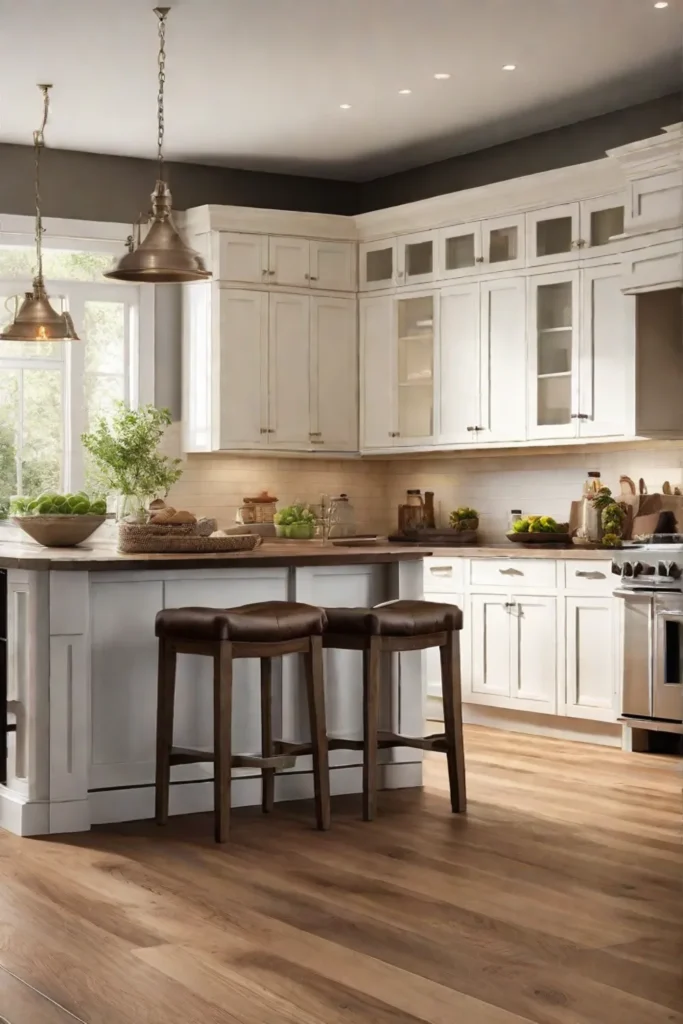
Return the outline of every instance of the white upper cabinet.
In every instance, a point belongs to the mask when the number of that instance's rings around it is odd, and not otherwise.
[[[397,252],[397,280],[400,285],[412,285],[431,282],[435,277],[436,269],[435,248],[436,234],[432,232],[424,232],[416,234],[399,237]]]
[[[579,271],[569,271],[562,273],[535,275],[529,279],[528,316],[528,417],[527,434],[532,439],[573,437],[577,433],[579,352],[578,343],[579,319]]]
[[[527,233],[527,249],[530,264],[544,264],[566,262],[574,256],[578,256],[580,245],[580,203],[570,203],[529,212],[526,217]]]
[[[356,273],[356,247],[354,243],[348,242],[326,241],[310,241],[310,273],[309,278],[311,287],[322,290],[354,292],[357,286]]]
[[[394,444],[395,426],[395,300],[391,295],[361,299],[359,303],[361,378],[360,382],[361,404],[361,447],[368,450],[389,448]]]
[[[519,269],[525,265],[526,242],[525,235],[525,220],[524,215],[514,215],[484,221],[481,226],[482,234],[482,243],[483,269],[500,270],[508,270]]]
[[[634,312],[632,301],[622,293],[622,264],[608,265],[581,270],[581,318],[578,344],[579,360],[579,384],[577,412],[578,433],[580,437],[616,436],[628,432],[627,386],[634,369]]]
[[[601,257],[622,251],[624,247],[623,235],[625,223],[625,200],[622,194],[611,195],[583,201],[580,205],[580,254],[582,258]]]
[[[264,292],[219,288],[219,331],[218,374],[217,379],[212,378],[218,423],[217,449],[257,448],[266,442],[268,425],[268,295]]]
[[[310,300],[307,296],[298,294],[274,293],[269,296],[270,304],[269,329],[269,444],[291,450],[309,448],[310,414],[310,369],[309,330]]]
[[[681,226],[683,222],[683,170],[678,170],[651,176],[637,178],[630,183],[626,225],[631,231],[638,230],[643,231],[664,230]]]
[[[366,291],[393,287],[397,280],[397,244],[395,239],[385,239],[377,242],[363,243],[359,246],[360,274],[360,289]]]
[[[478,222],[473,224],[464,224],[451,228],[442,229],[439,233],[439,277],[445,279],[469,276],[480,271],[483,262],[481,226]]]
[[[439,377],[440,411],[440,431],[438,439],[440,444],[474,444],[477,439],[476,429],[480,419],[479,389],[477,385],[480,375],[480,285],[476,280],[443,289],[440,300],[440,373]]]
[[[336,297],[311,297],[310,358],[311,404],[310,439],[311,446],[319,450],[336,451],[353,451],[358,449],[358,363],[356,337],[356,299]]]
[[[268,279],[270,284],[305,287],[309,286],[310,270],[310,261],[309,240],[296,237],[286,237],[270,236],[269,241],[269,252]]]
[[[480,319],[479,398],[480,409],[475,438],[479,442],[523,441],[526,435],[526,281],[522,278],[508,277],[481,283],[480,295],[481,311]]]
[[[267,283],[269,266],[268,259],[268,236],[233,232],[219,232],[219,279],[226,282]]]

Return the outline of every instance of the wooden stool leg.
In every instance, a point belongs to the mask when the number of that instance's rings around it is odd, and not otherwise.
[[[231,753],[232,699],[232,645],[228,642],[220,642],[214,655],[214,772],[215,838],[217,843],[226,843],[229,834],[231,799],[231,777],[232,757]]]
[[[369,648],[363,651],[363,820],[368,821],[374,820],[376,812],[378,748],[378,730],[381,666],[380,637],[371,636],[369,643]]]
[[[173,738],[174,705],[176,665],[176,654],[174,645],[160,637],[158,652],[157,734],[156,739],[156,768],[155,815],[157,824],[162,825],[167,823],[169,806],[170,776],[170,756]]]
[[[459,631],[449,631],[446,643],[440,647],[440,652],[444,721],[452,813],[464,812],[466,808],[466,786],[463,735],[460,666]]]
[[[318,636],[311,636],[309,650],[304,656],[312,749],[317,825],[320,830],[329,830],[331,817],[328,742],[326,728],[322,637]]]
[[[265,758],[274,754],[272,728],[272,658],[260,658],[261,682],[261,720],[262,754]],[[262,813],[268,813],[273,810],[274,796],[275,768],[262,768]]]

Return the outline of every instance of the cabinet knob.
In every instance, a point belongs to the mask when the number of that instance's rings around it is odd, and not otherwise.
[[[263,428],[260,428],[260,432],[262,435],[268,433],[268,430],[269,429],[261,427]]]
[[[478,257],[476,257],[475,260],[476,263],[484,263],[485,261],[484,257],[482,256]]]
[[[276,271],[274,270],[268,270],[268,274],[273,277],[276,273]]]
[[[308,273],[307,272],[304,276],[304,277],[306,280],[310,280],[310,277]]]
[[[316,276],[311,275],[310,278],[311,281],[318,281],[318,277]]]
[[[512,608],[516,605],[514,601],[509,601],[511,602],[506,602],[504,603],[504,607],[508,609]]]
[[[267,268],[263,268],[261,272],[263,277],[264,276],[267,275],[269,272]]]
[[[404,271],[400,270],[397,273],[397,277],[401,278],[404,277]]]
[[[571,414],[571,419],[583,420],[587,420],[590,418],[588,414],[576,413],[578,414]]]

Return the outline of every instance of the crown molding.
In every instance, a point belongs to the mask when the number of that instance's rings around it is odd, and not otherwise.
[[[628,181],[655,174],[683,170],[683,121],[663,128],[664,135],[637,141],[628,145],[608,150],[606,156],[617,161]]]
[[[207,205],[190,209],[176,216],[176,223],[190,236],[216,231],[230,231],[263,234],[290,235],[311,238],[357,241],[357,231],[354,218],[340,215],[233,206]]]

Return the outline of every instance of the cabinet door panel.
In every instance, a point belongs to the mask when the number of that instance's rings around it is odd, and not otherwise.
[[[420,446],[432,443],[435,432],[435,371],[434,367],[435,339],[438,335],[438,315],[437,296],[433,294],[409,294],[396,299],[396,313],[397,335],[393,342],[396,346],[397,420],[397,444],[403,446]]]
[[[424,671],[426,676],[428,696],[441,699],[442,693],[440,651],[438,647],[427,649],[424,653]],[[464,611],[464,594],[455,592],[425,592],[424,601],[446,604],[452,604]],[[460,633],[461,648],[460,652],[461,672],[463,679],[467,671],[468,655],[466,642],[467,622],[464,629]]]
[[[526,215],[527,231],[527,251],[530,263],[539,264],[565,262],[573,256],[578,259],[579,249],[580,203],[571,203],[533,211]]]
[[[311,241],[310,246],[310,277],[311,287],[328,290],[354,291],[356,287],[355,262],[355,245],[349,242],[319,241]]]
[[[220,410],[219,447],[225,449],[236,447],[260,447],[266,443],[267,416],[268,296],[265,292],[220,289],[220,375],[213,375],[214,407]]]
[[[615,624],[614,598],[610,596],[596,597],[577,597],[566,597],[566,714],[571,716],[592,719],[615,721],[616,667],[614,636]]]
[[[395,357],[395,305],[392,296],[377,298],[361,299],[359,307],[361,362],[361,444],[364,449],[386,448],[394,445],[395,419],[395,382],[396,378]]]
[[[219,236],[219,259],[218,278],[222,281],[261,283],[268,280],[268,236],[231,232],[221,232]]]
[[[555,597],[526,595],[514,595],[514,606],[511,610],[512,634],[512,694],[517,704],[529,709],[555,713],[557,704],[557,646],[556,642],[557,626],[557,602]]]
[[[398,238],[398,264],[397,275],[399,284],[411,285],[430,282],[434,279],[435,263],[435,249],[436,233],[428,231]]]
[[[440,302],[440,443],[459,443],[476,442],[477,434],[474,428],[479,425],[480,415],[479,389],[480,319],[480,285],[474,282],[443,291]]]
[[[484,261],[484,266],[497,270],[511,270],[524,267],[525,263],[525,219],[523,214],[487,220],[482,223],[482,253]]]
[[[269,346],[269,444],[281,447],[299,449],[309,447],[310,418],[309,401],[310,392],[309,311],[310,299],[305,295],[274,294],[270,294]]]
[[[578,270],[564,273],[534,275],[529,278],[528,313],[528,358],[527,393],[528,415],[527,431],[530,438],[559,438],[576,436],[578,428],[579,356],[579,325],[580,315]]]
[[[625,196],[621,193],[614,194],[583,201],[580,210],[580,227],[582,244],[580,250],[581,258],[602,257],[624,250],[628,243],[624,240],[610,241],[612,236],[620,236],[624,233],[625,211]]]
[[[471,674],[464,687],[473,702],[488,703],[487,698],[508,698],[502,704],[507,707],[512,692],[511,684],[510,632],[511,628],[510,599],[507,594],[472,594],[470,598],[471,641]]]
[[[442,229],[439,233],[438,273],[440,278],[451,278],[469,276],[480,271],[484,258],[482,254],[481,227],[480,223],[462,224],[453,228]]]
[[[360,284],[361,290],[373,290],[392,287],[396,282],[396,241],[392,239],[386,239],[378,242],[364,243],[359,246],[360,272]]]
[[[310,267],[309,240],[295,237],[271,236],[269,240],[269,268],[268,281],[273,284],[307,287],[309,285]]]
[[[357,374],[356,303],[354,299],[312,297],[311,302],[311,445],[322,450],[355,450],[358,445],[357,412]]]
[[[480,400],[480,416],[478,422],[477,441],[520,441],[526,437],[526,336],[525,332],[526,302],[526,281],[520,278],[508,278],[499,281],[482,283],[481,289]]]
[[[627,368],[634,366],[634,318],[627,316],[631,300],[622,293],[622,264],[581,271],[581,298],[582,316],[579,353],[579,433],[585,437],[622,435],[626,432]]]

